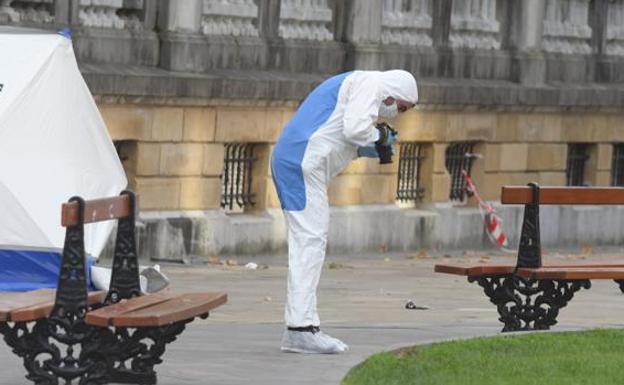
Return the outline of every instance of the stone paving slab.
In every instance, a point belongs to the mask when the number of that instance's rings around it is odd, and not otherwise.
[[[287,354],[279,351],[285,293],[286,268],[283,259],[276,258],[257,262],[270,264],[268,269],[246,270],[241,267],[203,266],[163,266],[164,271],[169,274],[176,292],[222,290],[228,292],[230,302],[212,313],[208,320],[193,322],[178,340],[172,344],[165,355],[165,363],[157,367],[160,385],[203,384],[337,384],[351,368],[373,353],[405,346],[449,339],[498,334],[501,328],[496,311],[476,284],[468,284],[463,277],[433,274],[433,265],[442,259],[402,254],[371,257],[350,257],[332,258],[334,268],[325,270],[321,282],[319,303],[324,330],[348,343],[351,349],[348,353],[336,356]],[[581,290],[568,307],[562,310],[555,331],[573,330],[597,327],[621,327],[624,322],[624,297],[615,283],[608,281],[595,281],[591,290]],[[0,344],[0,384],[14,385],[27,384],[21,364],[4,344]],[[460,260],[487,263],[513,262],[513,258],[473,255]],[[613,260],[618,256],[581,257],[562,254],[549,259],[576,260]],[[430,306],[430,310],[407,310],[403,307],[408,299]]]

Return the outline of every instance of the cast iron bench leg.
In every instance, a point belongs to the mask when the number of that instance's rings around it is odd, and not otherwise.
[[[468,281],[472,282],[476,281],[483,289],[485,294],[497,308],[499,315],[499,321],[504,323],[503,332],[518,330],[520,322],[513,310],[515,303],[513,295],[513,279],[512,275],[498,275],[493,276],[468,277]]]
[[[68,384],[77,381],[86,385],[99,385],[107,383],[105,366],[100,365],[101,370],[97,370],[98,362],[102,361],[102,353],[98,329],[86,326],[81,318],[61,323],[49,318],[44,318],[32,323],[19,322],[12,325],[6,324],[0,325],[0,333],[16,355],[23,359],[23,363],[27,373],[26,378],[38,385],[59,385],[59,379],[64,379]]]
[[[167,344],[173,342],[184,331],[186,324],[194,320],[187,320],[160,327],[126,328],[116,328],[114,332],[115,336],[115,344],[113,348],[109,370],[110,382],[130,384],[153,385],[157,383],[157,376],[154,370],[155,365],[162,363],[162,356],[165,352]]]
[[[469,282],[477,281],[491,301],[496,306],[500,316],[499,320],[504,324],[502,332],[539,330],[547,330],[557,323],[556,319],[561,308],[565,307],[577,291],[583,288],[588,289],[592,286],[589,280],[531,280],[513,275],[469,277]]]

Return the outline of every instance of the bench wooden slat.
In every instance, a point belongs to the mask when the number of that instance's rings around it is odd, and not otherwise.
[[[563,205],[567,204],[608,205],[624,204],[624,188],[620,187],[540,187],[540,204],[558,204]],[[527,204],[533,202],[533,189],[528,186],[502,186],[501,203],[506,204]]]
[[[515,265],[480,265],[474,266],[452,265],[438,264],[434,268],[435,272],[459,275],[468,276],[497,275],[512,274],[515,269]]]
[[[122,301],[118,303],[104,307],[88,313],[86,319],[86,323],[95,326],[105,327],[111,325],[112,323],[111,319],[118,316],[145,308],[171,299],[175,297],[175,295],[168,293],[154,293]]]
[[[475,277],[487,275],[501,275],[512,274],[516,269],[516,265],[456,265],[438,264],[434,267],[435,272],[442,273],[466,276],[471,276]],[[585,264],[566,264],[544,265],[541,269],[597,269],[616,269],[620,268],[624,269],[624,263],[587,263]],[[524,269],[527,270],[536,270],[534,269]]]
[[[24,304],[23,306],[10,311],[6,321],[17,322],[28,322],[37,320],[48,316],[54,306],[55,296],[55,290],[50,290],[51,294],[49,300],[36,303]],[[88,303],[91,305],[103,302],[106,296],[106,291],[98,291],[88,293]]]
[[[101,221],[128,217],[131,213],[130,197],[127,195],[119,195],[121,196],[85,201],[84,223],[91,223]],[[78,214],[79,205],[76,201],[62,204],[61,224],[65,227],[78,224],[79,212]]]
[[[517,274],[528,279],[542,279],[563,280],[608,279],[624,279],[624,268],[620,267],[564,267],[543,267],[536,269],[531,269],[523,268],[518,270]]]
[[[165,326],[174,322],[188,319],[205,314],[217,307],[227,302],[227,295],[224,293],[189,293],[176,296],[175,297],[148,307],[118,315],[110,318],[110,323],[114,326],[127,327]]]
[[[24,307],[36,305],[42,303],[47,303],[54,300],[55,296],[55,290],[51,289],[40,289],[35,291],[25,292],[0,292],[0,322],[8,320],[11,311]]]

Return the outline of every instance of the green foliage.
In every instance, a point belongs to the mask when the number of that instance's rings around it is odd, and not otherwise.
[[[624,355],[624,330],[595,330],[586,332],[552,333],[539,333],[455,341],[415,347],[375,355],[350,371],[343,381],[343,385],[523,385],[547,385],[623,384],[624,380],[621,369]]]

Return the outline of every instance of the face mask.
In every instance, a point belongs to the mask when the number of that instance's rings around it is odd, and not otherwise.
[[[389,106],[382,102],[380,107],[379,110],[378,115],[383,118],[394,118],[399,114],[398,107],[395,101],[391,106]]]

